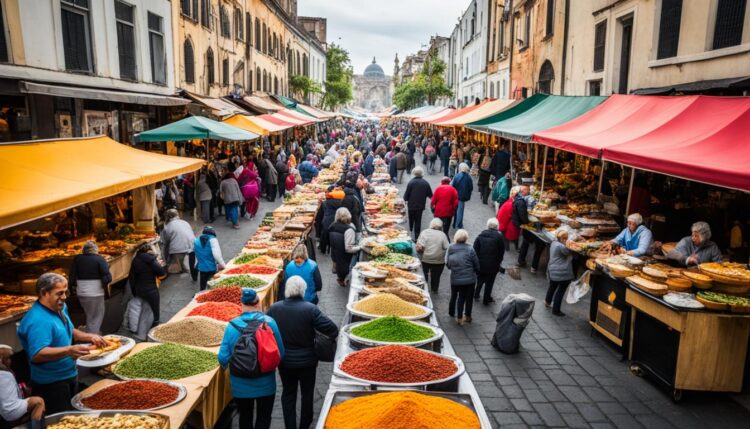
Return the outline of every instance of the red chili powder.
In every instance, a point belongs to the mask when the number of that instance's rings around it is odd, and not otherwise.
[[[198,295],[196,301],[200,303],[211,302],[231,302],[239,305],[241,302],[242,289],[239,287],[230,287],[226,288],[214,289]]]
[[[176,387],[163,383],[154,381],[138,380],[131,380],[111,385],[102,389],[90,396],[82,399],[81,401],[86,407],[97,410],[144,410],[159,407],[171,403],[177,399],[179,391]]]
[[[212,318],[218,320],[227,322],[239,316],[242,312],[240,305],[228,302],[208,302],[193,309],[187,316],[203,316]]]
[[[412,347],[397,345],[389,345],[362,350],[349,354],[341,364],[341,369],[345,372],[359,378],[373,381],[397,383],[413,383],[426,382],[446,378],[456,373],[457,367],[453,361]]]

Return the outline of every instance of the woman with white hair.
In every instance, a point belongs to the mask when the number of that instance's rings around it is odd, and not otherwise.
[[[628,255],[637,257],[645,255],[649,248],[653,242],[653,237],[652,233],[647,227],[643,225],[643,219],[641,215],[637,213],[632,213],[627,218],[627,227],[610,242],[610,245],[616,245],[620,246],[619,253],[624,253]]]
[[[459,172],[452,180],[451,184],[456,190],[458,194],[458,204],[455,215],[453,226],[456,229],[463,229],[463,214],[466,201],[467,202],[471,199],[471,195],[473,191],[473,180],[469,174],[470,169],[467,163],[461,163],[459,166]]]
[[[307,428],[312,424],[314,391],[318,359],[314,348],[316,332],[333,339],[337,338],[339,330],[335,323],[315,305],[307,301],[305,297],[309,286],[303,277],[295,275],[287,278],[284,294],[284,300],[275,303],[267,310],[267,315],[274,319],[279,329],[285,352],[279,366],[279,373],[283,387],[281,398],[285,427],[290,428]],[[301,394],[301,410],[299,425],[297,425],[296,407],[298,387]]]
[[[86,317],[86,327],[85,331],[93,334],[100,335],[105,311],[105,289],[112,281],[112,276],[107,262],[99,253],[97,244],[90,239],[83,245],[82,254],[75,256],[70,267],[68,285],[75,291]]]
[[[549,261],[547,271],[549,282],[548,290],[545,299],[545,307],[552,307],[552,314],[556,316],[564,316],[565,314],[561,312],[561,304],[567,288],[574,277],[574,272],[572,264],[573,258],[573,252],[564,245],[568,239],[568,233],[562,229],[556,233],[556,240],[551,243]]]
[[[711,240],[711,230],[709,224],[702,221],[694,223],[691,227],[691,235],[683,238],[680,240],[674,250],[667,255],[671,259],[677,261],[686,266],[696,265],[708,262],[722,262],[722,257],[721,252],[717,245]],[[659,248],[662,243],[657,243]]]
[[[304,279],[306,286],[303,296],[304,300],[317,305],[318,301],[317,291],[322,290],[322,278],[317,263],[309,258],[307,248],[305,244],[300,244],[292,251],[291,260],[286,266],[284,272],[284,283],[279,291],[280,295],[279,299],[282,299],[286,292],[286,283],[293,277],[298,277]]]
[[[443,221],[439,218],[433,218],[430,223],[430,227],[421,232],[417,240],[416,247],[417,252],[421,255],[423,272],[425,277],[425,281],[428,281],[432,292],[437,293],[439,288],[440,278],[445,266],[445,254],[450,244],[445,233],[443,231]]]
[[[486,229],[478,235],[473,244],[473,248],[479,259],[480,270],[474,293],[474,299],[478,300],[483,287],[484,289],[483,304],[487,305],[495,301],[492,295],[492,291],[496,277],[498,272],[505,272],[501,265],[503,260],[505,249],[505,241],[502,234],[498,230],[498,222],[496,218],[491,218],[487,220]]]
[[[424,170],[418,166],[412,170],[413,178],[409,181],[404,194],[404,201],[406,201],[408,207],[409,229],[412,232],[415,242],[421,231],[421,218],[426,205],[426,200],[432,197],[433,193],[430,184],[423,178]]]
[[[356,232],[352,222],[352,218],[351,214],[347,208],[341,207],[336,212],[334,222],[329,228],[329,238],[331,250],[331,256],[336,267],[337,279],[339,286],[346,286],[345,281],[350,272],[351,262],[353,255],[359,252],[361,247],[356,244]]]
[[[451,282],[451,297],[449,303],[449,315],[456,318],[457,324],[471,323],[472,319],[471,316],[473,303],[472,300],[473,291],[480,268],[479,260],[473,248],[467,244],[468,238],[468,232],[463,229],[459,229],[454,235],[454,244],[450,245],[446,254],[446,266],[451,272],[450,280]]]

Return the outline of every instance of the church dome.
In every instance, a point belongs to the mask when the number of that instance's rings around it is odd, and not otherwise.
[[[376,62],[374,57],[372,63],[365,68],[364,75],[365,77],[380,78],[384,78],[385,74],[383,70]]]

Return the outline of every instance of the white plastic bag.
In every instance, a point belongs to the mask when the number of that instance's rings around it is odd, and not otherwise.
[[[593,271],[587,270],[579,279],[571,283],[568,288],[566,293],[565,300],[568,304],[573,304],[577,303],[580,299],[588,293],[590,289],[590,276]]]

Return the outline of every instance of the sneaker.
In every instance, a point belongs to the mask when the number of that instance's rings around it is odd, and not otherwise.
[[[465,316],[464,321],[464,323],[472,323],[472,319],[471,316]]]
[[[553,311],[552,314],[556,316],[561,317],[565,316],[565,314],[563,312],[559,311]]]
[[[456,318],[456,322],[458,326],[463,326],[464,323],[462,318]]]
[[[238,225],[233,225],[232,228],[235,229],[240,229],[240,226]]]
[[[535,274],[537,271],[537,269],[533,267],[530,267],[530,273]]]
[[[544,306],[547,308],[550,308],[551,306],[552,305],[545,300],[544,302]]]

